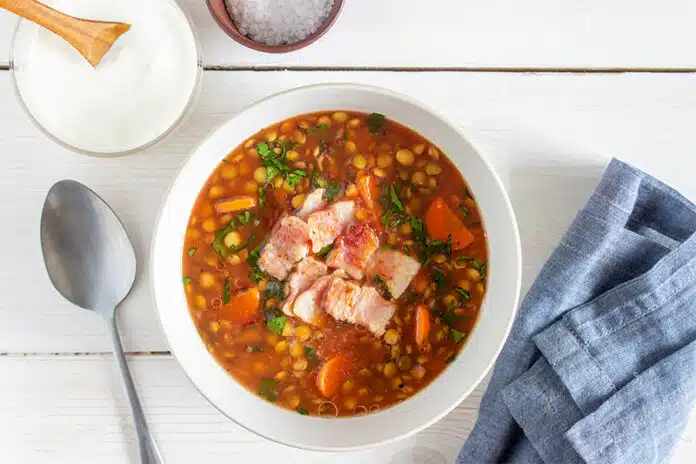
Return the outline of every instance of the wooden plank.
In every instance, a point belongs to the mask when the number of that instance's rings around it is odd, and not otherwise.
[[[0,358],[0,407],[4,413],[0,425],[0,447],[3,451],[3,462],[13,463],[52,464],[59,462],[78,464],[136,462],[134,434],[125,397],[112,359],[98,356],[66,357],[59,356],[47,357],[40,356],[27,358],[11,357]],[[269,442],[238,426],[213,408],[192,386],[174,360],[167,356],[153,357],[140,356],[129,361],[150,426],[167,463],[204,462],[208,464],[275,462],[289,463],[380,464],[452,463],[473,426],[484,386],[478,388],[450,414],[423,432],[394,444],[363,451],[347,453],[322,453],[297,450]],[[692,421],[675,448],[672,464],[690,463],[696,450],[696,421]]]
[[[475,144],[494,164],[511,196],[522,234],[524,289],[531,282],[579,208],[584,204],[610,157],[616,156],[645,169],[696,200],[696,164],[691,161],[696,149],[696,132],[692,129],[696,114],[696,80],[685,74],[540,75],[507,73],[291,72],[205,72],[201,99],[190,121],[166,143],[136,155],[114,159],[97,159],[71,153],[50,142],[31,124],[14,98],[7,73],[0,73],[0,101],[6,102],[0,115],[0,151],[4,163],[0,175],[0,243],[0,263],[0,352],[106,352],[111,349],[100,320],[95,315],[69,306],[53,291],[43,269],[37,233],[40,212],[46,191],[57,179],[70,178],[82,181],[104,196],[122,217],[134,243],[141,267],[135,289],[121,309],[121,325],[126,347],[136,351],[167,350],[152,305],[146,268],[153,224],[164,192],[187,154],[214,127],[251,102],[278,91],[312,83],[354,81],[390,88],[421,100],[459,125]]]
[[[0,424],[0,446],[3,450],[3,462],[13,463],[52,464],[58,462],[120,464],[130,459],[135,462],[135,444],[129,409],[112,359],[98,357],[34,357],[30,358],[0,358],[0,404],[4,417]],[[480,387],[452,413],[425,431],[397,443],[365,451],[346,453],[327,453],[303,451],[272,443],[238,426],[213,408],[192,386],[174,360],[168,357],[138,357],[130,362],[147,418],[166,462],[186,464],[194,462],[213,464],[264,462],[301,463],[354,463],[423,462],[442,464],[453,461],[460,447],[473,425],[482,392]]]
[[[418,0],[347,0],[339,20],[324,38],[304,50],[285,55],[265,54],[247,49],[228,38],[216,25],[202,0],[179,0],[193,18],[202,44],[204,63],[209,66],[398,67],[511,68],[696,68],[696,43],[692,38],[692,27],[696,14],[696,3],[689,0],[621,1],[586,0],[582,2],[563,2],[552,0],[439,1],[426,5]],[[0,12],[0,54],[8,49],[15,21],[8,13]],[[0,64],[7,63],[5,54],[0,56]]]

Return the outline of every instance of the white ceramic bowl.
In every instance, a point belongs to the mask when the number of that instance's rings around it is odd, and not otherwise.
[[[195,386],[219,410],[240,425],[271,440],[300,448],[323,450],[348,450],[381,444],[405,437],[427,427],[455,408],[477,385],[493,364],[507,336],[517,308],[520,284],[521,260],[518,230],[510,203],[499,179],[486,159],[477,152],[455,126],[411,99],[384,89],[352,84],[328,84],[299,88],[269,97],[243,110],[204,140],[181,169],[164,202],[154,237],[151,269],[156,303],[163,328],[173,353]],[[380,113],[415,130],[441,148],[463,173],[478,202],[488,235],[489,247],[489,277],[487,293],[477,325],[454,362],[431,384],[408,400],[380,412],[361,417],[325,419],[301,415],[268,403],[236,382],[209,354],[190,317],[182,283],[182,248],[189,215],[201,187],[222,158],[248,137],[262,128],[299,114],[338,109]]]

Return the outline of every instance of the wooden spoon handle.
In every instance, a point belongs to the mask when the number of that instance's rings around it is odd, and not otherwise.
[[[130,28],[129,24],[98,21],[77,18],[60,12],[35,0],[0,0],[0,7],[5,9],[29,20],[55,33],[63,38],[74,47],[95,67],[116,39]]]

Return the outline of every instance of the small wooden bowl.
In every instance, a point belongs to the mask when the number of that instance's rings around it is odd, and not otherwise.
[[[230,16],[225,5],[225,0],[206,0],[210,12],[221,29],[230,37],[239,43],[249,48],[259,51],[269,53],[286,53],[301,49],[316,41],[328,31],[337,19],[343,5],[343,0],[335,0],[327,18],[323,24],[313,33],[304,39],[294,43],[279,45],[275,46],[259,43],[240,33]]]

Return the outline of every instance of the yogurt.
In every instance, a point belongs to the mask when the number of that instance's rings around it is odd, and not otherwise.
[[[46,3],[58,10],[77,17],[129,23],[133,27],[116,41],[95,69],[79,53],[60,37],[29,22],[24,22],[18,31],[13,60],[18,91],[30,113],[45,130],[64,143],[82,151],[104,154],[127,152],[141,148],[160,138],[177,124],[195,96],[200,72],[197,42],[189,22],[174,0],[51,0]]]

